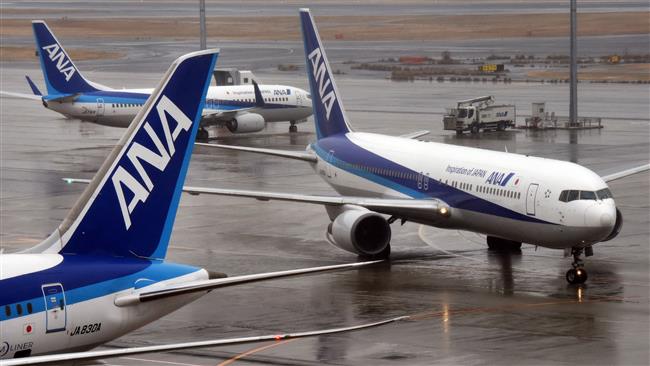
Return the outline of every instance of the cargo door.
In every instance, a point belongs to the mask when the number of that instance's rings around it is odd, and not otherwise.
[[[531,183],[528,188],[527,196],[526,201],[526,211],[528,215],[535,216],[535,208],[536,196],[538,188],[538,184],[532,183]]]

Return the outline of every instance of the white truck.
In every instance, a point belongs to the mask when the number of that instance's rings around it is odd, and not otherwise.
[[[456,108],[447,109],[446,113],[443,118],[444,129],[456,131],[457,134],[461,134],[465,131],[470,131],[473,135],[483,130],[493,130],[502,131],[509,127],[514,127],[516,122],[516,107],[513,105],[496,105],[493,96],[482,96],[484,97],[475,98],[458,102]]]

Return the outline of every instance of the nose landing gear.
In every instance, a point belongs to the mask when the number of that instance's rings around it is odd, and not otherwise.
[[[583,248],[573,247],[571,250],[574,260],[572,263],[573,268],[567,271],[566,276],[566,280],[571,284],[581,284],[585,283],[588,277],[587,272],[584,268],[584,263],[580,257],[583,252]]]

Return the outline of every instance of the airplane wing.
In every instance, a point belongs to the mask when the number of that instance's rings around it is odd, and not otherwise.
[[[644,165],[643,165],[628,169],[614,173],[604,176],[600,177],[606,182],[609,182],[632,175],[638,173],[645,171],[650,170],[650,164],[646,164]]]
[[[420,130],[422,131],[418,131],[398,136],[400,137],[408,139],[416,139],[430,133],[430,131],[426,130]]]
[[[313,273],[337,270],[342,269],[349,269],[361,267],[381,262],[382,261],[368,261],[352,263],[315,267],[300,269],[239,276],[200,281],[194,281],[187,283],[182,283],[152,290],[142,289],[144,291],[120,296],[114,300],[115,306],[124,307],[184,294],[196,292],[210,291],[219,288],[232,286],[246,283],[294,276]]]
[[[194,145],[207,147],[250,152],[263,154],[277,156],[294,159],[305,161],[316,164],[317,160],[316,156],[304,151],[298,151],[280,150],[261,148],[246,147],[227,145],[218,144],[198,143]]]
[[[352,205],[362,207],[383,214],[414,218],[419,217],[429,217],[433,214],[437,214],[443,217],[449,217],[450,213],[450,208],[444,201],[437,199],[424,199],[420,200],[408,199],[392,199],[346,196],[328,196],[273,192],[267,192],[243,190],[185,186],[184,185],[183,192],[195,195],[203,194],[228,196],[252,198],[263,201],[276,200],[335,206],[348,205]],[[82,183],[87,184],[91,181],[87,179],[69,178],[62,178],[68,183]]]
[[[0,361],[0,366],[11,366],[34,365],[58,362],[64,362],[89,360],[157,352],[162,352],[195,348],[242,344],[269,341],[278,341],[340,333],[376,327],[403,320],[408,320],[410,316],[400,316],[379,321],[351,326],[292,333],[286,333],[238,338],[222,339],[161,345],[104,350],[57,354],[13,359]]]

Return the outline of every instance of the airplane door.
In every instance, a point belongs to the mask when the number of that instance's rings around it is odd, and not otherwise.
[[[41,285],[45,303],[46,315],[46,333],[64,331],[66,327],[66,321],[67,319],[65,295],[61,284],[49,284],[45,285]]]
[[[104,99],[102,98],[97,98],[97,111],[96,115],[99,117],[104,115],[104,107],[105,109]]]
[[[327,156],[326,172],[326,176],[329,178],[333,177],[332,176],[332,174],[333,166],[332,168],[333,160],[333,155],[334,151],[332,150],[330,150]]]
[[[536,196],[538,188],[538,184],[532,183],[531,183],[528,188],[526,203],[526,211],[528,215],[535,216],[535,206]]]

